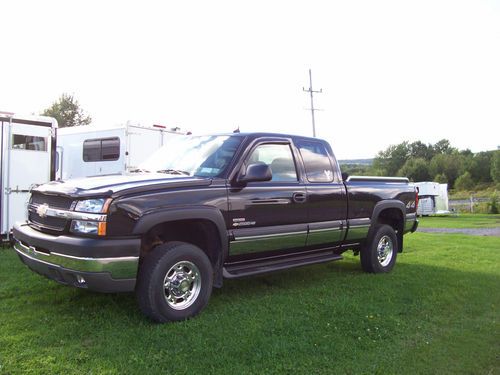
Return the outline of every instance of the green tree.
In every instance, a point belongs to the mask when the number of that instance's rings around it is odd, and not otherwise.
[[[403,166],[406,162],[410,155],[410,151],[408,142],[406,141],[397,145],[393,145],[389,146],[386,150],[379,152],[374,160],[373,167],[376,170],[380,170],[384,171],[384,174],[388,176],[396,176],[398,172]]]
[[[491,167],[493,152],[480,152],[475,154],[470,165],[468,169],[472,178],[476,183],[483,182],[487,183],[492,181],[491,171]]]
[[[443,183],[448,183],[448,179],[447,179],[446,175],[445,175],[441,173],[436,175],[433,180],[434,182]]]
[[[453,188],[456,179],[464,172],[464,168],[463,161],[464,157],[457,152],[453,154],[438,154],[434,156],[430,163],[429,169],[431,175],[435,176],[439,174],[444,174],[449,184],[450,188]]]
[[[457,149],[451,146],[450,142],[446,139],[441,139],[443,140],[438,141],[433,147],[434,154],[451,154],[458,150]]]
[[[71,95],[63,93],[60,98],[49,107],[42,112],[42,115],[53,117],[57,120],[59,128],[85,125],[90,124],[92,120],[90,116],[86,115],[75,98]]]
[[[407,160],[403,167],[399,170],[398,175],[408,177],[412,181],[417,182],[424,181],[428,181],[430,178],[428,163],[424,158],[413,158]]]
[[[458,177],[455,182],[455,187],[457,190],[466,191],[472,190],[474,186],[474,182],[469,172],[465,172],[465,173]]]
[[[490,174],[493,181],[497,183],[500,183],[500,150],[496,150],[498,151],[494,151],[492,158],[491,165],[491,169]]]

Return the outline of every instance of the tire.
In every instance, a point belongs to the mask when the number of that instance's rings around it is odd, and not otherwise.
[[[136,288],[136,297],[141,311],[155,322],[163,323],[171,321],[178,321],[187,319],[196,315],[206,306],[211,295],[213,282],[213,270],[210,260],[202,250],[194,245],[182,242],[170,242],[157,246],[143,261],[139,270]]]
[[[371,273],[386,273],[391,271],[395,264],[398,251],[398,244],[396,232],[391,226],[383,224],[378,224],[374,229],[372,235],[368,238],[367,242],[360,252],[361,263],[363,271]]]

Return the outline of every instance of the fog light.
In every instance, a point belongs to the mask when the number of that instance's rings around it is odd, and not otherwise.
[[[84,278],[82,278],[84,277],[80,275],[76,275],[77,282],[80,284],[85,284],[86,282]]]

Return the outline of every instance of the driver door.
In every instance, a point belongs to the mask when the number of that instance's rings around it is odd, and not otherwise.
[[[307,210],[304,204],[307,200],[307,192],[298,172],[297,163],[290,141],[286,140],[261,141],[255,144],[245,160],[244,166],[257,163],[265,163],[270,167],[272,174],[272,180],[263,182],[249,182],[243,187],[229,187],[229,208],[228,223],[231,240],[229,254],[229,260],[235,260],[243,258],[260,258],[289,251],[305,246],[307,237]]]

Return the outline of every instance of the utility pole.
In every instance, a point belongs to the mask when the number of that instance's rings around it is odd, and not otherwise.
[[[310,111],[311,109],[312,121],[313,137],[316,137],[315,122],[315,117],[314,112],[320,110],[314,108],[313,94],[316,93],[322,93],[322,88],[318,91],[313,90],[312,83],[312,78],[311,69],[309,69],[309,76],[310,84],[309,89],[306,90],[303,86],[303,91],[305,92],[309,92],[310,94],[311,106]]]

